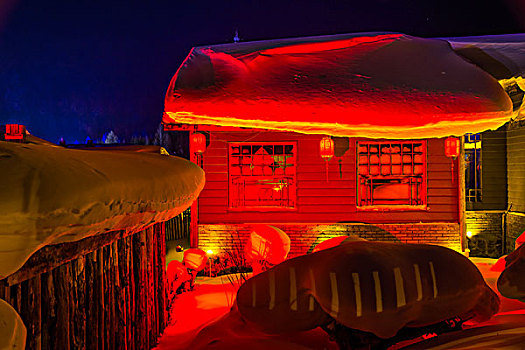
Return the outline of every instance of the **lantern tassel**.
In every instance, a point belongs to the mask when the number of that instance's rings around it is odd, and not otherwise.
[[[329,178],[328,165],[328,161],[325,161],[326,171],[326,182],[329,182]]]

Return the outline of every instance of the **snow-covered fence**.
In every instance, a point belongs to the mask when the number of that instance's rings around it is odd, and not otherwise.
[[[189,237],[190,233],[190,210],[192,209],[187,209],[177,216],[170,220],[166,222],[166,240],[171,241],[178,240]]]
[[[70,243],[47,246],[38,251],[15,273],[0,281],[0,297],[12,305],[21,316],[27,328],[27,349],[151,349],[166,326],[166,269],[165,252],[166,226],[163,222],[132,234],[121,231],[110,232]]]

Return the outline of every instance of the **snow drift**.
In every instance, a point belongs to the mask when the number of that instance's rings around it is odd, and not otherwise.
[[[20,317],[12,306],[0,298],[0,350],[17,349],[25,349],[27,331]]]
[[[261,128],[295,132],[379,138],[427,138],[478,132],[499,127],[507,121],[512,114],[512,104],[506,93],[494,78],[480,68],[457,55],[445,40],[424,39],[401,34],[368,33],[252,42],[193,48],[171,81],[165,100],[164,123],[207,124],[240,127]]]
[[[465,320],[471,319],[476,322],[486,321],[497,312],[500,304],[498,297],[484,281],[483,277],[474,264],[461,254],[443,247],[430,245],[389,243],[361,241],[350,241],[331,248],[285,261],[273,268],[251,278],[241,286],[237,294],[236,305],[242,317],[264,332],[275,334],[308,330],[329,324],[333,320],[349,328],[372,333],[381,338],[391,338],[403,327],[421,327],[435,324],[456,317]]]
[[[191,205],[204,186],[204,172],[196,165],[182,158],[144,152],[98,151],[73,150],[47,145],[0,142],[0,249],[0,279],[18,270],[34,252],[46,245],[74,241],[111,230],[140,230],[156,222],[169,220]]]

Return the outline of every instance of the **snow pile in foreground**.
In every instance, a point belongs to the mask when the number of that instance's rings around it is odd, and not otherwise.
[[[230,309],[236,291],[224,276],[211,279],[206,278],[198,280],[194,291],[179,295],[175,300],[171,313],[172,321],[160,340],[157,350],[214,349],[248,349],[252,350],[261,349],[283,350],[298,349],[321,349],[334,350],[338,349],[336,343],[330,340],[327,334],[319,328],[308,331],[273,335],[265,334],[242,321],[238,312]],[[415,350],[450,350],[477,349],[522,350],[525,342],[525,303],[500,296],[501,302],[500,312],[490,320],[481,324],[466,326],[464,330],[439,335],[426,340],[420,338],[418,343],[413,345],[407,344],[394,345],[389,350],[400,349],[406,347]],[[496,283],[499,273],[489,270],[496,260],[492,259],[473,259],[472,260],[481,272],[487,284],[497,293]]]
[[[12,307],[8,303],[1,299],[0,300],[0,350],[15,349],[25,349],[25,344],[27,331],[20,317]]]
[[[182,158],[150,153],[74,150],[46,145],[0,142],[0,249],[0,279],[16,271],[36,251],[46,245],[73,241],[112,230],[139,230],[157,222],[169,220],[191,205],[204,186],[204,172],[196,165]]]

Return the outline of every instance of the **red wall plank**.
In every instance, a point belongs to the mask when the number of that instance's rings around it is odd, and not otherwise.
[[[319,154],[319,142],[323,135],[307,135],[254,130],[253,132],[212,132],[209,146],[203,156],[204,166],[206,173],[206,185],[199,198],[199,224],[261,222],[297,222],[319,223],[342,222],[391,223],[414,222],[458,222],[457,176],[452,182],[451,160],[444,155],[444,139],[427,139],[427,210],[403,211],[396,210],[384,211],[368,211],[358,210],[356,206],[356,174],[355,139],[350,139],[350,147],[341,159],[341,170],[339,166],[339,158],[334,157],[328,164],[328,182],[326,178],[326,164]],[[228,209],[228,142],[297,142],[297,208],[292,211],[233,211]]]

